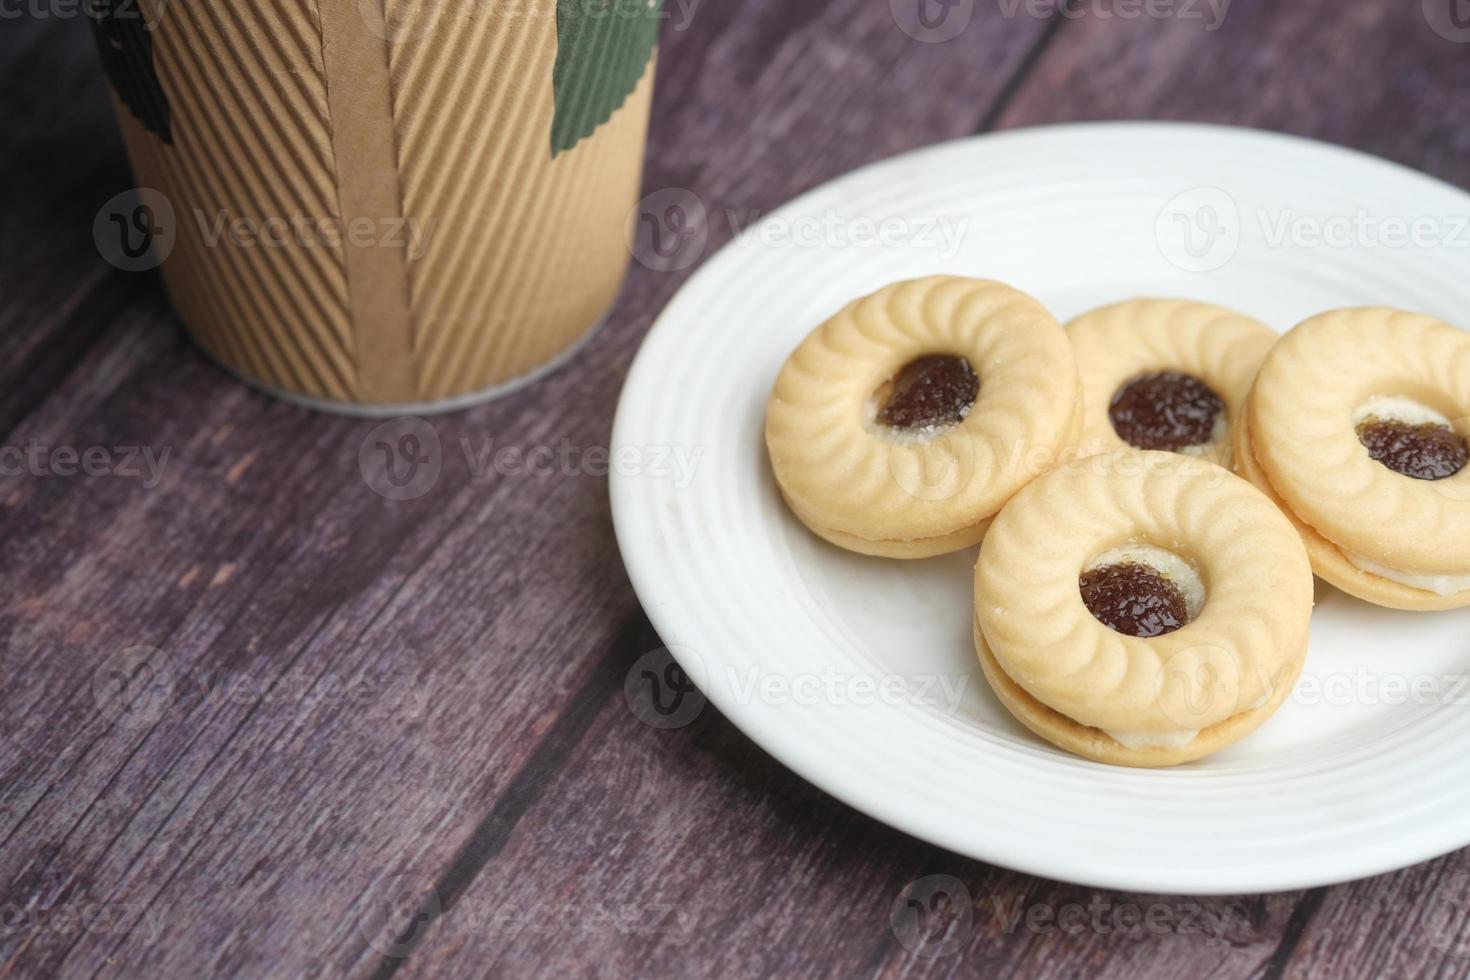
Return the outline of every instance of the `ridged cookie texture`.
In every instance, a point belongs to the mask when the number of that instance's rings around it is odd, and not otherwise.
[[[1255,458],[1280,497],[1298,518],[1335,546],[1392,568],[1419,575],[1470,575],[1470,468],[1440,481],[1417,480],[1395,472],[1373,460],[1355,433],[1355,411],[1375,397],[1411,398],[1453,422],[1461,435],[1470,435],[1470,334],[1427,316],[1380,308],[1357,308],[1329,312],[1307,320],[1287,333],[1265,360],[1250,400],[1249,427]]]
[[[982,546],[975,574],[975,616],[986,649],[1006,676],[1031,698],[1083,727],[1146,736],[1165,736],[1211,729],[1243,713],[1280,703],[1302,669],[1313,597],[1312,571],[1300,537],[1285,516],[1256,487],[1212,463],[1172,453],[1128,450],[1090,457],[1061,467],[1022,490],[994,520]],[[1079,576],[1095,557],[1127,543],[1149,544],[1175,553],[1195,566],[1207,591],[1199,616],[1176,632],[1144,639],[1115,632],[1097,620],[1083,604]]]
[[[1064,750],[1097,762],[1143,768],[1170,767],[1201,759],[1243,739],[1271,717],[1295,687],[1300,672],[1277,686],[1272,696],[1265,704],[1238,713],[1217,724],[1201,730],[1195,738],[1183,746],[1125,746],[1100,729],[1084,725],[1050,708],[1030,695],[1003,671],[990,652],[977,622],[974,627],[975,644],[985,676],[997,697],[1010,713],[1033,733]],[[1305,662],[1304,648],[1297,662]]]
[[[1254,484],[1276,504],[1293,524],[1302,538],[1316,575],[1346,593],[1381,607],[1409,611],[1439,611],[1470,607],[1470,590],[1446,596],[1420,589],[1376,575],[1357,566],[1335,545],[1302,520],[1278,494],[1255,456],[1248,422],[1240,427],[1236,435],[1235,468],[1237,473]]]
[[[1279,335],[1266,324],[1220,306],[1179,299],[1142,298],[1113,304],[1088,312],[1070,322],[1066,328],[1078,359],[1085,419],[1080,448],[1090,452],[1104,452],[1129,447],[1113,427],[1108,411],[1119,389],[1140,376],[1154,372],[1173,371],[1193,376],[1208,385],[1225,402],[1229,433],[1188,453],[1228,466],[1233,442],[1231,435],[1243,416],[1255,374]]]
[[[786,361],[769,396],[765,435],[775,477],[792,511],[817,534],[852,551],[896,557],[924,557],[973,545],[984,535],[986,522],[1026,483],[1055,464],[1076,440],[1078,379],[1074,356],[1061,326],[1037,300],[1007,285],[987,280],[940,276],[897,283],[855,301],[813,331]],[[875,393],[911,360],[929,354],[951,354],[967,359],[980,379],[976,401],[962,422],[926,438],[893,434],[875,423]]]

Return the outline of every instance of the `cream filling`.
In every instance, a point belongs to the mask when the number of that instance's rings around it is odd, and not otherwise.
[[[1399,421],[1409,425],[1433,424],[1453,429],[1453,425],[1448,418],[1415,400],[1397,396],[1377,396],[1365,402],[1356,409],[1353,419],[1355,428],[1370,418]]]
[[[1104,734],[1126,747],[1132,749],[1154,748],[1181,749],[1193,742],[1200,735],[1200,730],[1186,730],[1174,733],[1150,734],[1119,732],[1103,729]],[[1269,692],[1237,714],[1243,714],[1263,707],[1271,700]]]
[[[1451,596],[1470,589],[1470,576],[1432,575],[1417,575],[1387,566],[1345,549],[1339,549],[1350,562],[1361,570],[1410,587],[1442,596]]]
[[[1176,451],[1180,454],[1201,457],[1205,456],[1211,452],[1218,446],[1226,442],[1229,432],[1229,422],[1227,410],[1223,409],[1218,413],[1209,438],[1204,442],[1183,447]]]
[[[1196,739],[1200,730],[1191,730],[1162,734],[1143,734],[1119,732],[1103,729],[1104,733],[1117,742],[1130,749],[1156,748],[1179,749],[1186,747]]]

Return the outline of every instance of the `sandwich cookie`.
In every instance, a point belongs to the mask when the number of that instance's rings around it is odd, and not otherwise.
[[[997,282],[946,276],[897,283],[852,303],[810,334],[785,363],[769,397],[764,434],[777,485],[795,515],[821,538],[858,553],[899,558],[921,558],[963,549],[980,541],[991,518],[1024,484],[1053,466],[1075,443],[1081,421],[1076,362],[1063,329],[1045,308],[1030,296]]]
[[[1319,576],[1346,592],[1377,605],[1405,610],[1438,610],[1470,606],[1470,384],[1470,335],[1430,317],[1382,308],[1337,310],[1309,319],[1286,334],[1264,363],[1250,400],[1247,425],[1237,435],[1239,472],[1271,495],[1296,524]]]
[[[1169,299],[1137,299],[1100,308],[1077,318],[1066,326],[1078,359],[1084,409],[1083,450],[1100,453],[1127,447],[1185,453],[1228,466],[1234,443],[1234,433],[1243,414],[1256,371],[1280,335],[1263,323],[1224,308],[1203,303]]]
[[[1171,766],[1204,757],[1242,739],[1273,714],[1295,686],[1305,659],[1313,594],[1311,567],[1300,538],[1286,517],[1256,488],[1217,465],[1173,453],[1125,450],[1068,463],[1022,489],[994,520],[981,548],[975,574],[975,642],[982,667],[999,700],[1027,729],[1069,752],[1100,762],[1141,767]]]

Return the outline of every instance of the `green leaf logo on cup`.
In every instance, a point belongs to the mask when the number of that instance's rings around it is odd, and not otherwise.
[[[551,135],[551,149],[553,156],[570,149],[593,132],[620,108],[649,68],[662,17],[662,0],[557,0],[557,55],[553,75],[555,110]]]

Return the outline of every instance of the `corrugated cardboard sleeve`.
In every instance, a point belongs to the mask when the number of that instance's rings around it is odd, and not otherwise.
[[[398,153],[395,145],[393,104],[387,72],[389,42],[366,29],[357,5],[329,1],[320,3],[322,45],[340,214],[354,217],[382,218],[380,241],[368,246],[344,244],[357,375],[357,399],[370,403],[406,403],[420,400],[412,332],[403,327],[412,322],[407,281],[407,245],[402,235],[392,235],[389,230],[404,219],[398,176]]]
[[[376,0],[256,1],[170,0],[155,12],[154,64],[172,110],[172,144],[165,144],[120,108],[119,118],[140,185],[161,190],[173,203],[179,234],[163,275],[179,311],[203,347],[230,368],[265,386],[314,399],[367,406],[431,402],[467,396],[527,374],[565,350],[597,322],[615,298],[627,265],[626,222],[637,198],[653,75],[652,62],[620,110],[572,149],[552,157],[550,144],[557,35],[555,6],[439,2],[431,6],[386,0],[388,20],[429,9],[400,34],[364,16]],[[315,228],[373,229],[369,237],[309,234],[274,243],[242,242],[229,230],[242,218],[250,227],[299,215]]]

